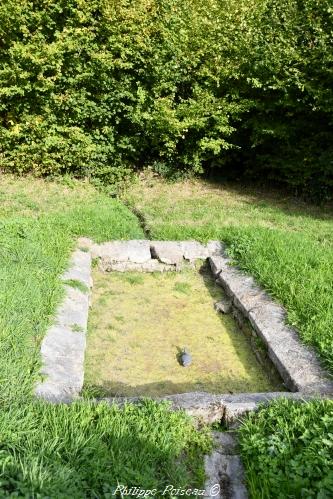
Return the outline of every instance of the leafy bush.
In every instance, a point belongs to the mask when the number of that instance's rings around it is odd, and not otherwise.
[[[112,183],[126,175],[129,167],[155,163],[162,172],[201,172],[211,166],[233,169],[232,161],[237,157],[250,170],[268,171],[273,178],[287,182],[299,190],[310,188],[324,196],[332,184],[333,169],[332,134],[333,89],[331,72],[333,11],[329,0],[207,0],[203,3],[198,0],[56,0],[4,0],[0,8],[0,119],[0,167],[20,172],[32,171],[38,174],[73,173],[78,176],[93,177],[104,183]]]
[[[97,177],[108,182],[128,165],[139,164],[154,158],[200,172],[203,160],[231,146],[227,140],[233,130],[228,115],[237,117],[245,105],[219,93],[218,82],[220,69],[218,52],[224,34],[215,21],[219,3],[212,0],[204,7],[196,0],[184,2],[179,0],[119,2],[72,0],[37,2],[6,0],[0,10],[1,34],[5,42],[1,48],[2,69],[0,73],[2,125],[0,135],[2,144],[0,166],[21,172],[32,171],[40,174],[70,172],[80,175]]]
[[[271,179],[287,182],[297,192],[306,192],[320,199],[326,199],[332,193],[333,183],[333,74],[330,68],[333,62],[333,9],[331,0],[268,0],[258,3],[254,28],[248,41],[248,58],[243,70],[247,78],[248,86],[243,93],[253,101],[253,108],[247,119],[242,122],[243,148],[246,154],[250,174],[269,175]]]
[[[241,451],[246,470],[247,482],[252,498],[267,498],[306,497],[327,498],[333,496],[333,478],[332,459],[333,437],[333,402],[328,400],[305,403],[289,401],[285,399],[274,402],[266,408],[261,409],[257,414],[251,413],[240,429],[240,439]]]

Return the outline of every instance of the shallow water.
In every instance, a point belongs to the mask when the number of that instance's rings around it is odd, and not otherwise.
[[[277,376],[269,377],[254,355],[247,337],[240,330],[230,315],[222,315],[214,310],[214,303],[223,297],[223,291],[215,282],[211,274],[205,266],[198,271],[188,269],[179,273],[117,273],[103,274],[95,269],[94,276],[93,304],[90,313],[85,369],[85,385],[100,388],[103,394],[132,396],[139,395],[154,396],[195,391],[206,391],[214,393],[260,392],[282,390],[281,382]],[[191,366],[184,368],[179,364],[179,354],[184,346],[190,352],[193,360]]]

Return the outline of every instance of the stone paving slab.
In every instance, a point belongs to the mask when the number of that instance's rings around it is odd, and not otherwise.
[[[210,455],[205,457],[205,470],[207,478],[205,484],[205,498],[230,499],[247,499],[248,496],[245,481],[244,469],[239,455],[237,442],[235,434],[230,432],[218,432],[212,432],[214,450]]]
[[[210,257],[211,267],[219,282],[233,301],[233,305],[250,321],[253,327],[268,349],[268,355],[280,374],[286,385],[292,391],[299,391],[305,393],[328,393],[333,394],[333,383],[329,376],[321,366],[316,354],[311,348],[301,343],[296,331],[286,324],[286,313],[283,307],[274,302],[255,282],[253,278],[245,275],[230,264],[230,260],[222,255]]]
[[[151,259],[150,244],[150,240],[131,240],[129,241],[113,241],[100,244],[94,244],[91,248],[91,253],[93,258],[102,258],[111,262],[122,262],[143,263],[148,261]]]
[[[84,374],[84,355],[86,344],[86,336],[89,306],[89,290],[92,284],[91,277],[91,254],[78,250],[72,254],[70,267],[62,276],[63,281],[77,281],[86,286],[87,290],[83,290],[73,284],[65,286],[65,296],[56,313],[54,325],[50,327],[42,342],[41,348],[42,364],[41,374],[45,379],[36,385],[35,394],[40,397],[52,402],[69,402],[78,396],[83,386]]]

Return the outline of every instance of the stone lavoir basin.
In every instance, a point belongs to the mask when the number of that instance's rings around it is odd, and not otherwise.
[[[333,393],[333,382],[320,363],[315,352],[300,342],[297,332],[287,324],[286,311],[255,283],[254,279],[238,270],[227,257],[221,242],[211,241],[204,245],[194,241],[115,241],[99,244],[81,237],[68,269],[62,276],[65,289],[64,301],[59,305],[52,325],[46,333],[41,346],[42,367],[40,380],[35,390],[37,396],[53,402],[70,402],[80,397],[85,384],[85,395],[122,404],[127,399],[134,401],[144,397],[167,398],[175,409],[180,408],[209,422],[222,420],[227,424],[266,401],[283,396],[304,400],[313,397],[331,397]],[[184,347],[191,353],[193,363],[186,368],[181,365],[179,355]]]
[[[208,265],[198,263],[195,268],[185,268],[179,272],[102,272],[96,269],[92,272],[94,285],[88,325],[87,347],[85,357],[85,386],[98,388],[97,392],[105,396],[159,396],[197,391],[219,393],[262,392],[283,390],[282,382],[276,372],[260,364],[251,346],[249,337],[243,334],[230,312],[225,314],[216,309],[219,302],[227,300],[223,290],[215,281]],[[185,346],[192,356],[192,364],[186,368],[181,365],[181,352]]]

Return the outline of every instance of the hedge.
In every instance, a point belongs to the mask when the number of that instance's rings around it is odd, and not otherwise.
[[[254,175],[264,175],[287,183],[300,191],[310,189],[326,195],[332,186],[333,168],[332,126],[333,100],[332,44],[333,10],[329,0],[140,0],[3,0],[0,7],[0,163],[2,169],[23,173],[31,171],[39,175],[69,173],[111,183],[127,174],[130,168],[150,164],[160,171],[178,173],[187,172],[200,173],[213,167],[232,172],[237,162]]]

